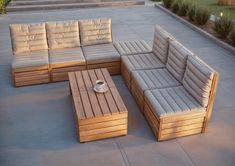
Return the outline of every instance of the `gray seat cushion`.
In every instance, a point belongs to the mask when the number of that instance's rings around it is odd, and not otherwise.
[[[182,81],[184,74],[186,66],[187,60],[187,58],[190,54],[191,56],[194,54],[177,41],[175,40],[172,41],[170,41],[168,56],[168,58],[167,62],[166,67],[169,71],[176,79],[182,83]]]
[[[204,62],[198,57],[194,56],[189,56],[187,61],[187,65],[183,80],[183,85],[188,92],[204,107],[207,107],[212,84],[213,76],[214,78],[215,71]]]
[[[111,19],[106,18],[102,18],[100,19],[95,19],[79,20],[80,33],[81,37],[81,42],[82,46],[86,46],[90,45],[99,44],[111,43],[112,41],[112,28]]]
[[[121,56],[122,55],[130,55],[144,53],[149,53],[153,50],[152,49],[144,40],[134,40],[132,41],[115,42],[114,45],[116,49],[117,49]]]
[[[48,40],[49,48],[52,49],[70,48],[75,47],[79,47],[80,45],[80,41],[79,30],[78,21],[63,21],[59,22],[50,22],[46,23],[46,27]]]
[[[86,64],[85,59],[83,55],[83,53],[80,47],[75,47],[77,48],[70,48],[58,49],[54,49],[49,51],[50,63],[51,66],[56,67],[64,67],[78,65],[84,65]]]
[[[48,51],[46,50],[42,51],[35,51],[31,53],[19,53],[14,55],[12,63],[12,67],[13,69],[20,68],[35,67],[44,66],[42,65],[47,65],[49,64],[48,55]]]
[[[166,68],[162,68],[162,69],[141,70],[137,70],[132,72],[132,79],[135,80],[135,81],[141,89],[143,91],[150,89],[158,89],[170,87],[179,86],[181,85],[169,72]]]
[[[162,62],[162,63],[166,64],[168,55],[169,43],[170,40],[174,40],[174,37],[166,31],[161,28],[160,26],[156,26],[155,28],[153,44],[153,49],[152,47],[153,52]]]
[[[98,45],[86,46],[82,47],[83,51],[87,64],[93,64],[109,62],[113,62],[120,61],[120,56],[116,49],[114,48],[113,44],[100,44]]]
[[[151,90],[147,90],[145,93],[145,100],[150,107],[154,112],[153,112],[156,116],[160,118],[160,117],[173,116],[179,114],[187,114],[200,112],[204,112],[207,110],[199,104],[187,91],[183,86],[178,86],[180,87],[174,87],[162,89]]]
[[[134,55],[124,56],[121,57],[121,61],[127,68],[129,72],[135,70],[151,69],[158,68],[163,68],[164,66],[164,65],[156,56],[151,53],[147,53],[149,54],[138,54]]]

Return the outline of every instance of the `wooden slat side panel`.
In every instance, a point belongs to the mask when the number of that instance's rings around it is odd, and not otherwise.
[[[192,124],[203,123],[204,119],[205,118],[195,118],[197,119],[192,119],[181,121],[179,121],[171,123],[163,123],[162,125],[162,129],[167,129],[175,127],[184,126],[190,125]]]
[[[67,75],[69,75],[69,82],[72,94],[73,100],[73,101],[75,108],[76,115],[79,121],[80,118],[81,119],[86,119],[85,114],[83,106],[81,99],[80,93],[77,85],[76,77],[74,72],[71,72]]]
[[[118,136],[122,136],[127,134],[127,130],[118,130],[120,131],[116,131],[107,133],[103,133],[95,135],[85,136],[84,137],[80,137],[80,142],[86,142],[96,140],[107,138],[117,137]]]
[[[33,85],[38,84],[49,83],[50,81],[48,77],[47,79],[33,80],[28,81],[16,82],[17,81],[14,82],[15,86],[19,87],[22,86]]]
[[[109,127],[96,129],[83,131],[79,131],[81,132],[79,133],[80,137],[92,135],[94,135],[98,134],[111,132],[121,130],[126,130],[127,128],[127,124],[123,124],[125,125],[118,125]]]
[[[181,121],[193,119],[205,117],[205,112],[199,112],[197,113],[190,113],[182,115],[179,114],[179,115],[170,116],[166,117],[162,117],[163,119],[163,123],[167,123]]]
[[[133,96],[135,99],[135,100],[139,107],[141,112],[143,112],[144,104],[144,98],[142,94],[141,95],[137,89],[135,89],[137,90],[132,92]]]
[[[15,77],[15,81],[18,82],[24,82],[31,81],[42,80],[49,79],[49,74],[47,73],[48,74],[43,74],[31,76],[27,76]]]
[[[37,71],[31,71],[27,72],[15,73],[15,77],[17,78],[17,77],[32,76],[44,74],[49,74],[49,71],[47,70],[41,70]]]
[[[148,122],[152,129],[152,132],[153,130],[155,136],[158,137],[159,126],[159,122],[152,112],[149,106],[146,104],[144,107],[144,114]]]
[[[162,135],[161,136],[158,140],[160,141],[165,140],[172,139],[174,138],[186,136],[190,135],[197,134],[201,133],[202,129],[203,128],[197,128],[199,129],[195,129],[186,131],[179,132],[177,133],[173,133]]]
[[[127,113],[123,113],[121,114],[117,114],[114,116],[110,114],[111,115],[100,117],[94,118],[90,118],[82,120],[82,118],[79,122],[80,127],[82,125],[92,124],[96,125],[94,124],[101,122],[111,121],[119,119],[127,118]]]
[[[112,66],[98,65],[89,65],[88,64],[87,69],[91,70],[89,69],[94,69],[107,68],[108,71],[110,75],[119,75],[121,73],[120,68],[120,66]]]
[[[131,77],[130,79],[130,74],[125,65],[123,64],[122,63],[121,69],[121,73],[124,80],[129,90],[131,89],[131,84],[130,83]]]
[[[124,119],[119,119],[111,121],[106,121],[97,123],[94,125],[95,124],[90,124],[79,126],[79,130],[81,131],[92,130],[96,129],[109,127],[119,125],[127,125],[127,118],[122,118]]]
[[[203,124],[204,123],[196,123],[198,124],[193,124],[184,126],[180,126],[166,129],[161,129],[161,134],[164,134],[162,135],[166,134],[175,133],[184,131],[191,130],[199,128],[202,128]]]
[[[17,68],[13,69],[14,74],[15,73],[22,72],[34,71],[47,70],[49,69],[49,65],[41,65],[43,66],[29,67],[21,68]]]
[[[207,132],[206,131],[208,125],[208,121],[210,120],[212,113],[215,99],[217,88],[218,87],[219,75],[218,73],[215,73],[213,80],[210,94],[209,99],[209,100],[206,112],[205,120],[203,128],[203,132]]]
[[[82,74],[82,72],[80,71],[76,72],[75,73],[76,79],[79,91],[86,91],[86,86],[85,86]]]
[[[67,67],[57,68],[53,68],[52,71],[54,73],[68,72],[79,71],[87,69],[86,68],[85,64],[84,66],[75,66]]]

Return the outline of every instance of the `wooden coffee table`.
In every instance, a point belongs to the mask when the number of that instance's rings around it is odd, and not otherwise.
[[[69,79],[70,89],[72,96],[75,108],[78,134],[80,142],[84,142],[113,137],[127,134],[127,124],[128,112],[125,106],[107,69],[106,68],[102,69],[87,70],[74,72],[69,72]],[[93,87],[97,79],[106,81],[109,88],[109,91],[105,93],[96,93],[93,91]]]

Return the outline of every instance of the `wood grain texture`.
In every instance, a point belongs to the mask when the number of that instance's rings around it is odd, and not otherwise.
[[[103,67],[102,69],[88,70],[79,71],[75,72],[69,72],[68,76],[69,76],[70,89],[71,89],[76,116],[78,134],[80,142],[92,141],[98,139],[107,138],[115,136],[126,135],[127,131],[127,123],[128,113],[126,108],[107,69]],[[95,83],[97,79],[106,81],[109,88],[109,91],[105,93],[95,93],[93,89]]]

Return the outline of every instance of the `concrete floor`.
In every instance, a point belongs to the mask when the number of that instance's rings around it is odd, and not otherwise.
[[[228,52],[187,27],[158,9],[153,7],[140,6],[135,7],[101,8],[93,9],[49,11],[34,13],[29,13],[11,14],[0,16],[0,128],[0,166],[86,166],[100,165],[104,166],[119,165],[147,166],[156,165],[163,166],[202,165],[213,166],[217,165],[230,166],[235,165],[235,71],[235,57]],[[139,39],[144,39],[151,43],[153,36],[154,25],[158,24],[174,35],[177,39],[194,52],[200,56],[218,71],[221,75],[212,120],[210,121],[208,133],[202,134],[161,142],[157,142],[145,119],[139,111],[136,104],[120,76],[113,77],[114,80],[129,111],[129,131],[127,136],[80,144],[77,141],[75,130],[75,124],[73,116],[73,108],[69,94],[68,86],[68,82],[65,82],[15,88],[12,86],[10,78],[11,47],[8,28],[9,24],[16,23],[24,23],[75,19],[96,18],[99,17],[108,17],[112,18],[113,24],[113,32],[114,40]]]

